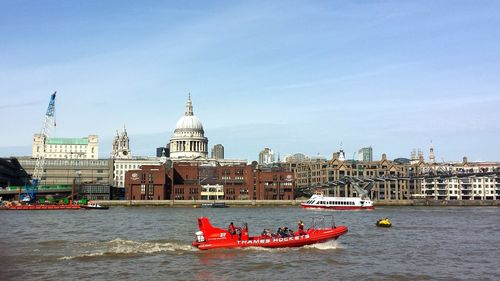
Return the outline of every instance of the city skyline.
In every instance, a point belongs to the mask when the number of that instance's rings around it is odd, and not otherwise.
[[[101,159],[109,157],[112,139],[116,131],[126,125],[133,155],[154,155],[156,147],[165,145],[172,136],[176,121],[183,115],[187,94],[191,92],[195,114],[203,123],[210,147],[219,143],[225,147],[225,158],[256,160],[260,151],[267,146],[282,156],[299,152],[312,156],[320,154],[327,158],[340,149],[341,142],[348,160],[360,147],[373,146],[375,161],[385,152],[389,159],[401,157],[409,158],[412,149],[421,148],[427,154],[432,139],[437,161],[461,161],[464,155],[471,161],[500,161],[500,151],[493,149],[500,140],[499,112],[500,84],[496,76],[500,69],[500,18],[498,14],[499,3],[484,1],[482,5],[465,1],[417,3],[404,3],[397,1],[376,1],[368,3],[312,2],[258,2],[242,3],[193,1],[188,4],[134,3],[86,1],[78,4],[52,2],[23,4],[11,2],[1,3],[0,31],[4,39],[0,49],[0,92],[4,98],[0,105],[0,114],[16,119],[3,117],[0,122],[5,137],[0,140],[0,156],[30,156],[32,135],[39,132],[50,93],[57,89],[56,113],[58,126],[53,137],[82,137],[91,134],[99,135]]]

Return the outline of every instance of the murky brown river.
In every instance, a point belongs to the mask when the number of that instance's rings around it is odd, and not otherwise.
[[[298,207],[261,207],[212,209],[177,208],[116,207],[106,210],[48,211],[0,211],[0,280],[289,280],[500,280],[500,207],[380,207],[373,211],[324,211],[304,210]],[[296,220],[301,219],[308,225],[313,217],[334,213],[336,223],[348,226],[350,232],[333,242],[299,248],[277,249],[242,249],[199,251],[190,245],[197,227],[196,217],[208,216],[214,225],[224,227],[231,221],[237,223],[248,222],[251,235],[259,235],[263,228],[275,229],[281,225],[296,228]],[[379,228],[374,225],[377,218],[388,216],[395,225],[391,228]]]

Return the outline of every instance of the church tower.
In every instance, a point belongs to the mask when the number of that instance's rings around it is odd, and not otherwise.
[[[112,147],[111,158],[116,159],[131,159],[131,153],[129,145],[129,139],[125,126],[124,127],[123,131],[120,135],[117,130],[116,136],[113,138]]]
[[[431,144],[429,154],[429,162],[431,163],[435,163],[435,158],[433,146],[432,142],[431,140]]]

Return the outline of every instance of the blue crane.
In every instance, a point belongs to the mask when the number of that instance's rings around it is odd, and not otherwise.
[[[43,174],[46,155],[46,143],[51,133],[51,130],[56,126],[55,115],[55,107],[56,91],[51,96],[45,116],[44,121],[41,132],[41,136],[43,140],[43,145],[41,150],[35,155],[36,161],[34,170],[32,176],[31,184],[25,184],[25,192],[20,199],[24,202],[30,203],[35,202],[36,198],[36,194],[39,186],[42,179]]]

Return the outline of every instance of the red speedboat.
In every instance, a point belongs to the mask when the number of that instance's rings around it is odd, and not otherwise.
[[[295,231],[292,235],[285,236],[273,235],[265,235],[249,237],[248,232],[248,227],[243,227],[238,234],[231,234],[226,230],[212,226],[208,218],[204,217],[198,219],[199,230],[196,234],[196,240],[191,244],[201,250],[205,250],[219,248],[257,247],[273,248],[292,247],[297,247],[324,242],[335,239],[349,231],[346,226],[335,226],[332,218],[332,225],[329,227],[322,227],[320,228],[314,227],[315,224],[313,220],[313,227],[300,233]]]

